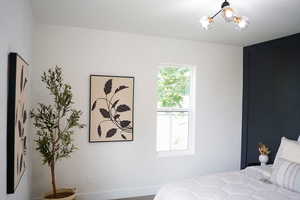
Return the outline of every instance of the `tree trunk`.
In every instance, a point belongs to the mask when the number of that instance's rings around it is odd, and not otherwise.
[[[55,170],[55,163],[53,162],[50,164],[51,172],[52,186],[54,196],[55,198],[57,193],[56,192],[56,185]]]

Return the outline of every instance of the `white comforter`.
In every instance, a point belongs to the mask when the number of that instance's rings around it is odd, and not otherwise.
[[[236,172],[217,174],[191,179],[176,183],[166,185],[160,189],[154,200],[300,200],[300,193],[292,192],[272,184],[267,181],[268,173],[266,170],[260,170],[259,167],[251,167],[244,170]]]

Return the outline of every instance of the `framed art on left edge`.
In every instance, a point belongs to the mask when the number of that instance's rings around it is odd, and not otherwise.
[[[134,77],[120,76],[90,75],[90,105],[89,142],[118,142],[133,141],[134,119]]]
[[[28,90],[28,65],[26,61],[20,56],[16,53],[10,53],[8,59],[8,76],[9,80],[8,85],[8,93],[7,116],[7,193],[9,194],[14,193],[17,188],[19,183],[23,177],[26,167],[26,153],[27,145],[26,147],[27,138],[26,127],[28,119],[27,94]]]

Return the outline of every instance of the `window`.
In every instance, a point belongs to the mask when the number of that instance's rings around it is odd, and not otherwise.
[[[165,154],[166,155],[172,154],[177,155],[182,153],[185,154],[192,154],[194,151],[194,129],[193,125],[194,117],[194,69],[190,67],[174,66],[169,66],[160,67],[157,82],[157,94],[158,98],[157,107],[157,150],[161,155]]]

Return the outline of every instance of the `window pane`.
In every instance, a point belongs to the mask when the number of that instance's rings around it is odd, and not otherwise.
[[[170,116],[165,113],[159,112],[157,112],[157,150],[160,151],[167,151],[171,150],[170,147],[171,136],[170,131]]]
[[[187,112],[157,112],[157,146],[157,150],[160,151],[181,150],[186,150],[188,147],[188,136],[189,128],[188,130],[189,124],[188,123],[189,113]]]
[[[191,72],[191,68],[181,67],[167,67],[160,69],[160,71],[158,77],[158,99],[159,97],[158,104],[158,108],[162,108],[166,107],[173,108],[188,108],[190,100],[189,96],[190,90]]]
[[[173,113],[172,120],[173,121],[172,126],[172,150],[183,150],[187,149],[188,145],[188,134],[189,130],[188,121],[188,112],[179,112],[177,113]]]

